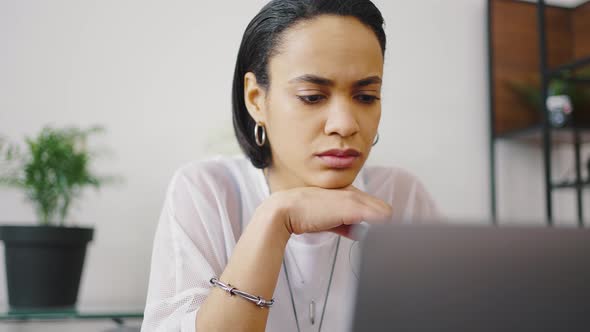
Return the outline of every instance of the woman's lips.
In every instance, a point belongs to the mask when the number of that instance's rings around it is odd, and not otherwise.
[[[358,150],[351,148],[347,149],[333,149],[322,152],[316,155],[323,163],[326,166],[330,168],[342,169],[352,167],[356,160],[360,158],[361,154]]]
[[[327,166],[331,168],[343,169],[351,167],[354,163],[360,156],[346,156],[324,155],[318,155],[317,157]]]

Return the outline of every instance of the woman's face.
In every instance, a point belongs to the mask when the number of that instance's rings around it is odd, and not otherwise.
[[[264,124],[272,152],[273,159],[268,175],[273,191],[305,186],[316,186],[326,188],[341,188],[351,184],[369,155],[373,141],[377,133],[381,112],[380,94],[383,71],[383,59],[381,47],[374,32],[355,18],[324,15],[298,24],[285,31],[277,54],[269,60],[270,87],[265,93],[255,83],[255,78],[251,72],[246,75],[245,90],[247,107],[255,120]],[[348,157],[337,156],[345,150]]]

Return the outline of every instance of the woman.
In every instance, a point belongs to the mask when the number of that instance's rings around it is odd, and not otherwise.
[[[267,4],[250,23],[245,31],[237,59],[233,87],[233,119],[236,136],[246,157],[218,158],[187,164],[176,172],[170,184],[155,238],[143,331],[344,331],[349,329],[356,279],[352,258],[355,243],[351,238],[351,226],[364,221],[369,223],[429,218],[437,213],[433,202],[423,187],[414,177],[399,169],[379,167],[362,167],[377,140],[381,109],[380,99],[386,39],[380,11],[369,0],[274,0]],[[254,296],[254,303],[239,295],[229,296],[230,286]]]

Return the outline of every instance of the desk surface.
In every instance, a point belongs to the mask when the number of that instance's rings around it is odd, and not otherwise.
[[[143,318],[143,306],[135,305],[137,306],[83,306],[62,308],[50,309],[13,309],[6,306],[0,306],[0,321],[5,320],[50,320],[55,319],[59,320],[66,319],[107,319],[118,320],[134,318]]]

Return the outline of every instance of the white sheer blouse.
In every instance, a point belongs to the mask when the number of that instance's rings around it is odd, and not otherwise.
[[[221,274],[242,231],[250,220],[257,206],[270,195],[262,170],[256,168],[243,156],[229,157],[217,157],[184,165],[175,172],[168,187],[154,240],[149,284],[142,331],[195,331],[196,314],[211,290],[210,278]],[[301,331],[317,331],[334,254],[338,235],[328,232],[312,234],[292,235],[287,245],[285,260],[293,292],[293,298],[298,314]],[[353,184],[359,189],[378,197],[391,204],[394,212],[393,222],[410,222],[414,220],[434,218],[438,215],[434,202],[423,186],[414,176],[398,168],[365,166],[359,173]],[[341,237],[323,323],[322,331],[347,331],[350,327],[357,279],[355,270],[358,246],[357,242]],[[292,302],[283,268],[274,293],[275,305],[270,309],[267,332],[297,332]],[[310,304],[313,299],[316,304],[316,320],[313,325],[309,318]]]

